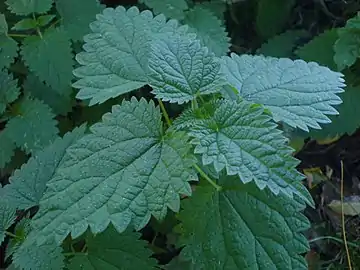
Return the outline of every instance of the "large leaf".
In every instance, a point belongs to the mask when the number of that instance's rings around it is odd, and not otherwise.
[[[55,175],[48,183],[48,188],[40,204],[40,210],[34,218],[35,237],[40,243],[52,236],[60,243],[70,233],[74,238],[82,234],[90,226],[92,233],[101,233],[111,222],[120,233],[130,225],[138,230],[146,226],[152,214],[157,219],[165,218],[168,207],[175,212],[179,211],[180,203],[180,194],[191,195],[191,189],[188,181],[197,179],[192,168],[195,161],[191,153],[188,138],[184,133],[178,132],[164,134],[162,126],[160,110],[152,101],[148,103],[142,98],[139,102],[134,98],[130,101],[125,101],[120,105],[113,106],[112,113],[108,113],[103,116],[103,121],[94,125],[90,129],[92,134],[86,135],[69,148],[60,167],[56,171]]]
[[[220,91],[221,86],[224,84],[223,78],[220,74],[221,65],[217,58],[205,47],[201,46],[199,40],[191,38],[188,36],[176,34],[169,37],[159,38],[157,42],[154,41],[152,53],[149,60],[149,65],[151,73],[150,85],[154,88],[153,92],[157,98],[174,103],[176,102],[180,104],[194,99],[199,95],[209,94]]]
[[[100,4],[98,0],[79,0],[75,1],[71,0],[55,0],[56,7],[62,19],[62,23],[70,38],[75,41],[82,40],[84,35],[90,32],[89,24],[95,19],[96,14],[100,13],[104,8],[104,6]]]
[[[68,267],[71,270],[79,270],[83,269],[90,270],[103,270],[107,269],[116,270],[145,270],[156,269],[156,261],[150,257],[151,255],[151,251],[146,249],[146,242],[139,240],[140,234],[127,230],[120,234],[110,225],[109,228],[102,233],[95,236],[89,233],[86,239],[87,250],[86,254],[81,254],[77,255],[71,259]]]
[[[16,115],[8,121],[5,127],[8,136],[16,145],[24,150],[28,153],[37,151],[48,145],[56,139],[58,135],[57,121],[55,120],[55,116],[49,107],[38,100],[25,95],[25,97],[16,105],[14,112]]]
[[[84,134],[85,129],[84,126],[76,128],[70,133],[65,134],[63,138],[59,138],[52,144],[47,147],[43,150],[34,154],[27,163],[22,166],[21,169],[15,171],[9,180],[10,184],[6,185],[3,189],[0,189],[0,197],[3,198],[17,208],[26,210],[31,207],[38,205],[45,191],[47,182],[52,178],[57,168],[63,159],[66,149],[73,144]]]
[[[286,139],[276,127],[276,124],[271,121],[271,117],[265,114],[261,107],[252,105],[248,102],[244,101],[235,101],[223,100],[218,102],[214,102],[199,110],[193,114],[193,120],[187,120],[183,122],[183,115],[173,124],[177,125],[179,121],[184,127],[188,126],[189,135],[197,138],[192,142],[196,145],[194,153],[202,155],[202,164],[207,165],[212,164],[216,172],[220,172],[225,168],[228,175],[237,175],[243,183],[247,183],[253,180],[260,189],[267,187],[275,194],[283,193],[291,197],[294,193],[311,203],[312,200],[305,187],[302,185],[301,181],[304,177],[295,169],[299,162],[291,156],[293,150],[287,146]],[[189,112],[184,117],[189,119]]]
[[[227,35],[227,33],[223,24],[212,12],[198,5],[191,9],[190,11],[186,12],[186,16],[184,20],[184,24],[190,25],[190,32],[193,32],[197,34],[197,38],[201,41],[201,45],[206,47],[217,56],[222,56],[226,55],[229,50],[230,44],[230,39]]]
[[[296,197],[292,200],[283,195],[275,196],[267,190],[261,191],[252,183],[242,184],[232,177],[225,177],[220,178],[219,184],[224,188],[222,192],[216,192],[213,187],[198,187],[191,199],[184,201],[183,208],[178,218],[182,221],[180,244],[185,245],[180,256],[191,260],[194,266],[192,269],[207,269],[211,270],[224,269],[238,270],[249,269],[283,270],[298,269],[307,270],[306,262],[302,254],[309,249],[307,240],[301,233],[309,227],[307,219],[300,213],[304,208],[304,204]]]
[[[100,14],[96,16],[97,20],[91,23],[90,26],[92,33],[85,36],[84,52],[80,52],[76,57],[77,60],[82,66],[74,70],[74,74],[80,79],[72,85],[80,90],[76,98],[83,99],[90,99],[90,106],[98,103],[102,103],[109,99],[131,91],[144,86],[148,81],[148,59],[152,40],[157,38],[155,33],[165,33],[175,31],[178,27],[178,23],[174,20],[167,22],[164,15],[153,16],[151,12],[147,10],[140,13],[137,7],[132,7],[127,10],[124,7],[120,6],[115,9],[111,8],[107,8]]]
[[[336,115],[338,112],[332,107],[342,102],[337,94],[343,92],[344,83],[343,74],[329,70],[329,68],[321,66],[314,62],[307,63],[302,60],[297,60],[293,61],[285,58],[278,58],[259,56],[244,55],[238,56],[232,52],[231,57],[222,57],[222,67],[223,71],[229,83],[238,90],[240,96],[249,101],[262,104],[272,112],[275,121],[282,121],[290,126],[299,128],[308,132],[308,127],[320,129],[320,124],[329,123],[330,121],[327,115]]]
[[[21,54],[26,64],[32,72],[38,76],[42,82],[44,81],[55,90],[61,94],[69,89],[73,75],[72,76],[73,63],[74,65],[73,56],[71,50],[71,44],[65,31],[60,28],[55,28],[53,29],[46,30],[42,37],[36,36],[31,36],[26,38],[21,49]]]
[[[180,20],[184,18],[184,11],[188,9],[188,5],[186,0],[165,0],[167,1],[161,0],[140,0],[139,2],[144,4],[153,10],[154,14],[164,14],[166,17],[174,19]]]

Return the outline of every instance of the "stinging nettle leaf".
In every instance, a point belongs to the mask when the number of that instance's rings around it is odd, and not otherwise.
[[[87,252],[84,254],[75,255],[70,261],[68,268],[71,270],[78,270],[82,269],[93,270],[102,270],[106,269],[119,270],[146,270],[157,269],[156,262],[153,258],[150,258],[151,254],[150,250],[146,249],[146,242],[139,240],[140,235],[138,233],[127,230],[120,234],[110,225],[105,231],[95,236],[89,234],[86,239]]]
[[[290,126],[299,128],[305,131],[309,131],[309,127],[317,129],[321,128],[319,124],[331,123],[327,115],[334,115],[339,114],[333,106],[338,105],[342,102],[337,94],[342,93],[345,85],[342,73],[331,71],[329,68],[321,66],[314,62],[308,63],[299,59],[294,61],[286,58],[277,58],[260,56],[244,55],[238,56],[232,52],[231,57],[222,57],[222,70],[228,82],[238,90],[241,97],[251,102],[262,104],[272,112],[275,121],[282,121]]]
[[[71,85],[71,81],[73,77],[72,72],[74,62],[72,53],[71,44],[65,31],[59,28],[53,28],[45,31],[41,37],[37,36],[32,36],[25,38],[24,42],[21,48],[21,54],[26,64],[33,73],[38,76],[41,81],[44,81],[55,90],[62,94],[63,90],[67,91]]]
[[[186,12],[186,16],[183,23],[190,26],[189,32],[193,32],[197,34],[197,37],[200,41],[202,46],[206,47],[218,57],[226,55],[229,50],[230,44],[230,39],[227,35],[227,33],[223,24],[212,12],[198,5],[191,9],[190,11]]]
[[[16,216],[16,209],[8,202],[2,198],[0,198],[0,245],[1,245],[5,238],[5,231],[15,222]],[[2,189],[0,186],[0,193]]]
[[[9,74],[4,70],[0,70],[0,115],[5,112],[6,108],[7,105],[15,101],[18,97],[20,93],[20,89],[18,87],[18,80],[13,78],[13,74]]]
[[[37,21],[35,19],[29,18],[25,18],[16,23],[11,29],[14,30],[26,30],[33,29],[37,27]]]
[[[62,19],[62,24],[67,32],[70,38],[75,41],[82,41],[84,35],[89,34],[90,30],[89,24],[96,18],[96,14],[100,13],[104,9],[104,5],[101,5],[98,0],[79,0],[75,1],[71,0],[55,0],[56,7]]]
[[[153,45],[152,53],[149,59],[150,76],[150,80],[149,84],[153,87],[153,92],[157,98],[173,103],[177,103],[181,104],[193,100],[199,95],[203,95],[218,92],[225,83],[220,73],[221,67],[220,63],[213,53],[209,52],[206,47],[201,47],[199,40],[183,35],[176,34],[168,37],[159,38]]]
[[[94,125],[90,129],[92,134],[86,135],[69,148],[60,167],[56,170],[56,174],[47,184],[48,188],[40,204],[40,210],[34,218],[35,237],[40,243],[54,236],[57,242],[61,242],[70,232],[74,238],[84,233],[89,226],[93,233],[103,232],[111,222],[120,233],[130,225],[139,230],[147,224],[151,215],[160,220],[164,218],[169,208],[175,212],[179,211],[180,203],[180,194],[191,195],[191,188],[188,182],[196,179],[192,166],[196,161],[191,153],[191,148],[188,142],[188,137],[183,132],[163,133],[160,110],[152,101],[148,103],[143,98],[139,101],[134,98],[113,107],[112,113],[108,113],[103,116],[103,121]]]
[[[0,140],[1,144],[0,155],[0,169],[3,169],[7,163],[8,164],[10,162],[15,153],[14,152],[16,148],[16,147],[12,140],[9,138],[8,133],[6,129],[0,131]]]
[[[5,2],[8,6],[8,9],[12,12],[18,15],[24,15],[22,16],[28,15],[34,13],[41,13],[39,14],[45,13],[50,10],[51,6],[52,6],[53,0],[8,0]]]
[[[17,55],[18,45],[16,41],[7,35],[8,33],[8,24],[7,24],[5,16],[2,14],[0,14],[0,42],[1,46],[0,51],[0,70],[1,70],[5,67],[7,69],[14,60]]]
[[[192,142],[196,145],[194,152],[201,155],[203,164],[208,165],[212,164],[217,173],[226,168],[227,175],[237,175],[244,184],[253,180],[262,191],[266,186],[275,194],[283,193],[290,197],[296,194],[312,205],[312,200],[306,189],[301,182],[304,177],[295,169],[299,162],[291,156],[293,151],[287,144],[287,140],[276,127],[270,116],[265,114],[263,108],[259,106],[255,106],[248,102],[244,101],[238,101],[223,100],[207,104],[201,115],[193,114],[192,120],[188,112],[179,118],[173,123],[177,126],[180,121],[180,127],[187,129],[189,135],[196,138]]]
[[[18,209],[26,210],[34,206],[38,205],[46,189],[46,184],[53,176],[57,168],[61,163],[65,154],[66,149],[76,142],[80,138],[82,137],[85,131],[85,126],[80,127],[75,129],[70,133],[65,134],[63,138],[59,138],[57,139],[43,150],[35,153],[20,169],[16,170],[9,179],[10,184],[4,186],[0,191],[0,197],[9,202]]]
[[[181,252],[180,257],[192,261],[194,266],[192,269],[209,269],[213,270],[222,269],[240,270],[247,269],[266,269],[273,270],[282,269],[286,270],[299,269],[307,270],[307,265],[302,254],[310,250],[307,240],[302,233],[311,226],[304,215],[300,213],[304,208],[303,202],[297,198],[291,200],[287,197],[282,195],[276,196],[267,190],[261,191],[253,184],[242,184],[232,177],[221,177],[219,184],[223,186],[224,191],[216,192],[214,188],[209,186],[197,188],[192,197],[184,202],[183,209],[178,216],[182,223],[181,230],[180,244],[185,246]]]
[[[76,59],[82,66],[74,70],[74,75],[80,79],[72,85],[80,90],[76,97],[79,99],[90,99],[90,106],[98,103],[102,103],[109,99],[134,90],[140,88],[148,83],[148,59],[152,40],[157,40],[157,34],[163,35],[177,31],[186,31],[187,27],[180,27],[175,19],[167,22],[164,15],[159,15],[153,18],[153,14],[148,10],[140,12],[138,8],[134,6],[126,10],[123,6],[119,6],[115,9],[109,8],[104,9],[102,13],[96,16],[97,20],[91,23],[90,26],[92,33],[84,37],[85,44],[82,48],[86,51],[77,54]]]
[[[40,101],[27,96],[25,96],[16,106],[16,115],[7,122],[5,128],[9,137],[15,144],[17,146],[29,153],[37,151],[50,144],[53,140],[57,138],[58,134],[57,122],[54,115],[49,106],[45,105]]]

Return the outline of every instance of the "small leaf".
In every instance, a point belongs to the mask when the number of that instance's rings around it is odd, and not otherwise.
[[[16,216],[16,209],[12,205],[2,198],[0,198],[0,245],[1,245],[5,238],[5,233],[8,228],[15,222]],[[0,193],[1,191],[2,190],[0,186]]]
[[[199,95],[203,95],[212,93],[219,92],[224,82],[220,74],[220,64],[214,54],[209,52],[207,48],[201,46],[199,41],[186,36],[176,34],[172,36],[160,38],[153,45],[153,49],[149,61],[149,67],[151,71],[150,85],[154,88],[153,92],[157,98],[174,103],[176,102],[180,104],[193,100]]]
[[[21,50],[21,54],[26,64],[32,72],[38,76],[42,82],[44,81],[55,90],[61,94],[64,89],[67,90],[71,85],[73,64],[74,64],[73,58],[71,50],[71,45],[65,31],[58,28],[46,30],[42,38],[37,36],[32,36],[25,38]]]
[[[192,269],[229,269],[233,270],[254,269],[284,270],[299,269],[307,270],[306,262],[302,254],[309,250],[309,245],[302,232],[311,227],[308,221],[301,212],[304,208],[304,204],[296,197],[292,200],[282,195],[276,196],[267,190],[261,191],[253,184],[242,184],[232,177],[222,177],[219,183],[225,190],[217,193],[213,187],[197,187],[192,198],[184,201],[182,210],[178,216],[182,224],[180,231],[182,235],[179,244],[184,245],[180,255],[184,260],[190,260],[194,265]]]
[[[27,216],[21,219],[16,225],[14,231],[15,237],[10,238],[10,240],[7,245],[5,257],[6,260],[14,254],[18,249],[24,241],[26,238],[31,229],[30,224],[31,219],[29,217],[29,212],[28,212]]]
[[[47,184],[48,188],[40,203],[40,210],[33,219],[35,231],[32,238],[42,243],[46,239],[54,236],[59,244],[70,232],[74,239],[84,233],[90,225],[91,233],[99,233],[104,231],[111,222],[120,233],[130,226],[138,230],[146,226],[152,214],[158,221],[165,217],[168,207],[175,212],[179,211],[180,205],[180,193],[187,196],[191,195],[191,188],[188,182],[196,179],[192,166],[196,160],[191,153],[188,138],[184,133],[180,132],[163,133],[160,110],[152,101],[148,103],[143,98],[139,101],[133,98],[113,107],[112,113],[108,113],[103,116],[103,121],[94,125],[90,129],[91,133],[83,137],[68,149],[62,163],[57,169],[54,176]]]
[[[7,24],[5,15],[0,13],[0,34],[7,34],[8,32],[8,24]]]
[[[186,1],[187,0],[166,0],[165,4],[163,0],[140,0],[139,2],[144,4],[153,10],[154,14],[164,14],[166,17],[174,19],[181,20],[184,18],[184,11],[188,9],[188,5]]]
[[[266,186],[275,194],[283,193],[292,198],[295,193],[312,205],[312,199],[301,181],[305,178],[295,169],[299,162],[291,156],[293,150],[287,146],[287,140],[276,127],[269,115],[265,114],[263,108],[244,101],[239,102],[227,100],[223,100],[207,104],[203,111],[202,115],[193,114],[193,121],[187,121],[187,125],[182,121],[183,126],[188,126],[187,130],[189,135],[196,138],[192,141],[196,145],[194,152],[201,155],[203,164],[208,165],[212,164],[217,173],[225,169],[227,175],[237,175],[244,184],[253,180],[262,191]],[[188,113],[185,118],[190,119]],[[184,118],[180,117],[180,121]]]
[[[33,74],[29,74],[25,81],[23,86],[24,90],[24,93],[29,94],[34,97],[42,101],[51,107],[55,114],[65,115],[72,110],[72,102],[70,94],[71,94],[72,89],[69,85],[68,90],[64,89],[63,93],[61,94],[51,88],[43,83]]]
[[[0,42],[1,46],[0,51],[0,70],[4,68],[8,68],[14,61],[15,57],[17,56],[18,46],[17,42],[13,39],[4,34],[0,34]]]
[[[307,63],[302,60],[292,60],[284,58],[277,58],[260,56],[244,55],[238,56],[232,52],[231,57],[222,57],[222,68],[228,82],[238,90],[241,97],[251,102],[262,104],[272,112],[275,122],[282,121],[292,127],[297,127],[305,131],[309,131],[308,127],[320,129],[320,124],[331,123],[327,115],[334,115],[339,114],[333,106],[341,104],[341,100],[337,94],[342,93],[345,85],[342,73],[335,72],[314,62]]]
[[[45,191],[47,182],[52,178],[57,168],[63,159],[67,148],[68,148],[84,135],[85,126],[81,126],[80,128],[76,128],[70,133],[65,134],[63,138],[58,138],[50,145],[43,150],[35,153],[20,169],[16,170],[9,179],[10,184],[5,185],[3,189],[0,189],[0,197],[9,202],[18,209],[26,210],[34,206],[38,205]]]
[[[109,226],[105,231],[95,236],[88,234],[86,240],[87,250],[86,255],[84,254],[75,255],[70,261],[68,268],[71,270],[79,270],[83,269],[92,270],[102,270],[106,269],[119,270],[146,270],[157,269],[156,262],[153,258],[150,258],[151,254],[149,250],[146,249],[146,242],[139,240],[140,234],[127,230],[120,234],[115,230],[113,226]]]
[[[308,38],[309,34],[306,30],[289,30],[273,37],[268,40],[259,48],[257,52],[266,56],[278,57],[279,58],[284,57],[293,58],[293,52],[294,48],[298,46],[298,42],[305,38]]]
[[[55,0],[56,8],[60,15],[62,19],[62,24],[67,32],[70,38],[74,41],[82,41],[84,36],[90,32],[89,24],[95,20],[97,14],[100,13],[104,9],[104,5],[101,5],[98,0],[75,0],[77,1],[69,0]]]
[[[33,19],[29,18],[25,18],[16,23],[12,28],[12,30],[26,30],[33,29],[37,27],[37,21]]]
[[[338,29],[338,38],[334,46],[335,55],[334,56],[334,60],[338,67],[340,71],[348,67],[352,66],[360,55],[360,48],[359,50],[360,42],[360,36],[359,32],[360,28],[360,12],[358,12],[357,15],[349,19],[344,27]]]
[[[41,13],[39,14],[45,13],[50,10],[53,0],[7,0],[6,3],[7,4],[10,11],[18,15],[19,15],[25,16],[33,13]]]
[[[296,2],[295,0],[258,0],[258,6],[256,18],[256,27],[258,34],[264,38],[268,38],[273,36],[277,34],[282,31],[285,25],[288,20],[291,13],[292,8]]]
[[[0,115],[5,112],[6,106],[11,103],[15,101],[18,97],[20,93],[20,89],[18,87],[18,81],[17,79],[13,79],[13,75],[12,74],[8,74],[5,70],[0,70]]]
[[[337,30],[335,28],[326,31],[315,37],[309,42],[303,46],[299,48],[296,52],[297,56],[304,60],[309,62],[312,61],[317,62],[318,64],[326,66],[333,70],[337,70],[337,67],[334,61],[334,45],[338,37]]]
[[[227,35],[225,28],[222,22],[209,11],[206,9],[199,6],[195,6],[194,8],[187,12],[184,20],[184,24],[190,25],[190,32],[193,32],[197,34],[197,37],[200,41],[202,46],[206,47],[217,56],[223,56],[227,54],[229,50],[230,44],[230,39]]]
[[[37,18],[37,25],[41,27],[45,26],[51,22],[56,16],[57,15],[42,15]]]
[[[8,122],[5,127],[8,133],[8,135],[17,146],[20,147],[28,153],[36,151],[48,145],[56,138],[58,133],[57,122],[54,118],[55,116],[49,107],[38,100],[28,97],[24,97],[24,99],[19,102],[15,117],[11,118]]]

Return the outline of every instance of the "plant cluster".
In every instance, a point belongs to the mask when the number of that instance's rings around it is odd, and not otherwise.
[[[24,1],[6,0],[7,13],[0,15],[1,50],[0,55],[0,108],[2,128],[0,132],[0,168],[11,177],[0,190],[0,241],[6,241],[6,257],[11,263],[8,269],[154,269],[158,268],[179,269],[308,269],[303,254],[310,248],[303,233],[310,225],[302,211],[307,205],[314,206],[313,200],[302,182],[304,177],[296,168],[299,163],[278,124],[308,132],[330,122],[329,118],[337,114],[336,106],[342,102],[338,95],[345,90],[344,75],[318,63],[296,59],[230,52],[230,39],[227,34],[224,20],[225,0],[202,3],[179,0],[141,0],[139,6],[108,8],[94,0],[28,0]],[[152,244],[140,239],[140,232],[151,223],[162,227],[170,218],[174,245],[182,250],[167,266],[160,265],[152,254],[161,252]],[[341,61],[340,67],[351,66],[352,60]],[[172,116],[168,111],[175,106],[178,113]]]

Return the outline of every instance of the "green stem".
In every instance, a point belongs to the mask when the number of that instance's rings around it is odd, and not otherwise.
[[[163,103],[159,98],[158,100],[159,104],[164,117],[168,126],[170,127],[172,124],[168,114]]]
[[[10,232],[6,231],[5,230],[5,235],[7,235],[14,238],[20,238],[20,237]]]
[[[8,34],[9,37],[18,37],[25,38],[29,36],[30,35],[22,34]]]
[[[43,37],[39,27],[37,25],[36,29],[37,33],[42,40],[43,38]],[[37,21],[37,17],[36,19],[34,12],[32,15],[33,15],[33,19],[36,21]]]
[[[199,166],[195,164],[194,167],[202,177],[210,183],[217,191],[221,191],[222,189],[222,187],[218,185],[203,171]]]
[[[309,243],[311,243],[321,240],[333,240],[335,241],[343,244],[344,242],[343,240],[335,237],[329,236],[322,236],[320,237],[319,237],[309,240]],[[352,242],[348,242],[348,245],[356,248],[359,248],[359,245],[357,244]]]

